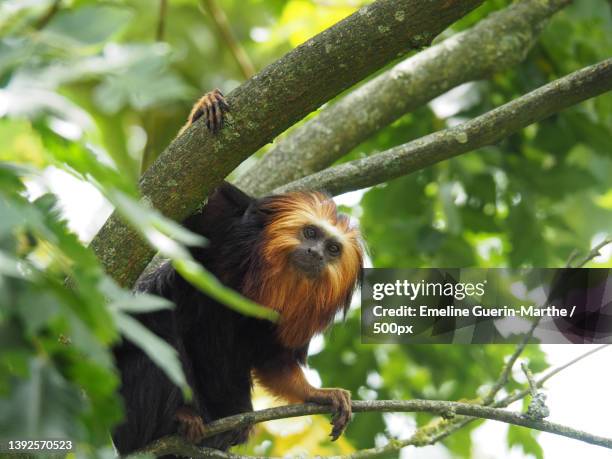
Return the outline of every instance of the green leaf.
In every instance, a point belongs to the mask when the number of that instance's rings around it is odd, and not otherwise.
[[[30,359],[29,374],[28,379],[13,379],[13,392],[10,398],[0,398],[0,431],[8,438],[77,438],[81,436],[78,425],[73,422],[73,417],[77,415],[82,406],[83,402],[76,387],[71,386],[53,366],[39,358]]]
[[[0,275],[15,277],[20,279],[25,277],[24,274],[22,267],[21,269],[22,264],[19,260],[11,256],[0,251]]]
[[[92,149],[82,142],[69,141],[61,137],[50,129],[45,123],[38,123],[36,127],[42,133],[41,137],[46,148],[51,154],[56,166],[82,180],[86,181],[103,189],[118,189],[127,195],[136,196],[137,190],[135,176],[137,168],[133,160],[129,160],[119,151],[111,150],[110,153],[119,170],[115,169],[101,161],[99,156]],[[121,135],[117,131],[114,135]]]
[[[462,457],[463,458],[468,458],[472,457],[472,439],[471,434],[476,425],[470,425],[469,428],[463,428],[460,430],[455,432],[444,440],[444,444],[453,454],[454,458]]]
[[[542,448],[537,440],[538,431],[518,426],[510,425],[508,429],[507,440],[509,448],[518,447],[526,454],[531,454],[538,459],[543,459],[544,456]]]
[[[196,262],[192,260],[184,259],[173,260],[173,265],[180,274],[191,283],[204,292],[229,307],[243,314],[269,320],[274,322],[278,320],[279,314],[275,311],[267,307],[262,306],[255,303],[230,288],[226,287],[213,275]]]
[[[48,161],[43,146],[38,133],[34,131],[29,121],[23,120],[4,119],[0,119],[0,161],[9,161],[30,164],[39,167],[47,166]]]
[[[43,32],[56,35],[70,43],[77,45],[93,45],[101,43],[107,40],[126,26],[133,17],[133,13],[129,9],[106,5],[92,5],[83,7],[76,9],[67,9],[62,11],[54,17]]]
[[[187,230],[177,223],[165,217],[157,210],[146,206],[122,192],[115,190],[108,190],[108,196],[122,216],[136,230],[156,249],[163,255],[169,258],[190,258],[189,253],[179,244],[194,245],[202,245],[207,241],[203,237]]]
[[[190,232],[175,222],[161,215],[157,210],[148,208],[126,195],[118,191],[110,191],[111,201],[117,205],[117,209],[126,220],[147,240],[149,244],[164,256],[171,259],[174,267],[182,276],[199,289],[233,309],[246,315],[276,321],[279,313],[269,308],[260,306],[219,282],[214,276],[193,260],[189,252],[180,244],[174,240],[191,245],[204,243],[205,239],[198,235]]]
[[[151,312],[163,309],[169,309],[174,307],[172,302],[164,298],[146,293],[130,294],[126,292],[122,298],[116,299],[109,304],[109,308],[132,313],[140,313]]]

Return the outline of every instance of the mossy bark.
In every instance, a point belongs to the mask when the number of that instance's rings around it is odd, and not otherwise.
[[[314,173],[329,166],[382,128],[454,87],[466,82],[481,79],[516,65],[524,59],[542,29],[553,14],[571,2],[567,0],[524,0],[492,14],[467,31],[457,34],[426,50],[401,62],[349,94],[336,103],[325,108],[315,117],[292,131],[279,141],[250,169],[235,183],[241,188],[256,195],[263,195],[284,184]]]
[[[522,128],[534,123],[579,102],[606,92],[612,89],[612,58],[579,70],[539,88],[489,112],[460,125],[437,132],[366,158],[356,160],[332,167],[279,187],[276,192],[311,189],[323,189],[333,194],[338,194],[375,185],[422,169],[436,163],[487,145],[493,144]]]
[[[197,122],[180,137],[176,139],[142,176],[140,186],[144,199],[170,218],[182,220],[198,208],[211,190],[247,157],[306,115],[344,90],[408,51],[426,46],[441,31],[480,4],[483,0],[378,0],[299,46],[234,90],[227,98],[232,110],[228,125],[216,136],[210,135],[202,122]],[[153,256],[153,250],[114,213],[90,244],[109,274],[122,286],[131,286]]]

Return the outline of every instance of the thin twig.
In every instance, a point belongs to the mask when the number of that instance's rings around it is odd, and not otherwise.
[[[227,46],[241,71],[245,79],[248,79],[256,73],[254,66],[248,55],[235,36],[230,26],[229,22],[225,13],[219,4],[214,0],[202,0],[201,4],[203,8],[210,16],[220,36]]]
[[[538,388],[542,387],[545,382],[560,372],[584,359],[589,356],[604,349],[605,348],[611,346],[610,344],[605,344],[588,351],[560,366],[554,369],[549,371],[543,376],[537,380],[536,385]],[[492,404],[495,407],[505,407],[512,403],[525,397],[530,393],[530,389],[526,388],[515,393],[516,394],[509,395],[499,401]]]
[[[527,411],[524,415],[531,419],[542,419],[550,415],[550,411],[546,403],[546,396],[543,392],[539,392],[538,388],[532,373],[525,362],[522,362],[521,367],[528,381],[531,398]]]
[[[573,249],[568,258],[566,263],[566,267],[571,267],[571,265],[578,255],[579,254],[577,249]]]
[[[531,339],[535,330],[540,322],[542,317],[538,317],[532,322],[531,326],[502,369],[499,377],[483,399],[482,404],[495,407],[506,407],[511,403],[523,398],[529,394],[529,389],[520,391],[516,394],[512,396],[508,396],[498,402],[494,402],[497,393],[507,384],[514,365]],[[474,418],[464,418],[448,421],[444,421],[446,424],[442,430],[440,424],[434,424],[438,431],[434,441],[438,441],[453,433],[471,422]],[[537,387],[541,387],[550,378],[570,366],[608,346],[608,344],[596,348],[583,354],[561,366],[554,369],[549,372],[537,381]],[[612,239],[606,239],[593,248],[577,267],[582,267],[592,259],[599,255],[599,251],[608,244],[612,243]],[[567,260],[566,267],[570,267],[573,260],[577,259],[578,253],[575,249]]]
[[[514,352],[510,357],[504,366],[497,380],[483,399],[483,405],[490,405],[494,400],[498,392],[507,384],[514,365],[531,339],[534,332],[539,322],[539,317],[532,324],[528,332],[524,335],[522,341],[517,346]]]
[[[165,28],[167,12],[167,0],[159,0],[159,13],[155,39],[158,41],[164,41]]]
[[[525,362],[521,362],[521,368],[527,379],[531,395],[532,395],[533,398],[538,392],[538,388],[534,377],[532,373]]]
[[[394,451],[398,451],[402,448],[410,445],[421,446],[417,443],[423,438],[427,438],[430,444],[434,444],[447,437],[474,421],[478,420],[478,418],[463,416],[452,419],[438,419],[427,425],[418,429],[416,433],[408,439],[400,442],[395,445]],[[591,350],[571,360],[566,363],[547,372],[542,377],[537,380],[536,385],[539,389],[545,382],[562,371],[610,345],[606,344]],[[530,387],[516,392],[515,394],[509,395],[500,400],[490,403],[493,408],[507,407],[512,403],[522,399],[530,394]]]
[[[600,250],[607,245],[612,243],[612,238],[607,238],[599,244],[594,247],[591,250],[582,261],[575,266],[579,268],[585,266],[588,262],[601,255]]]

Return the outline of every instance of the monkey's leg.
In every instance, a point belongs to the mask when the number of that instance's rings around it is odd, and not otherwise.
[[[334,410],[331,423],[333,427],[330,436],[334,442],[345,429],[351,418],[352,411],[351,404],[351,395],[349,391],[339,388],[325,388],[319,389],[312,386],[308,383],[300,366],[297,361],[291,361],[283,360],[255,370],[255,376],[260,383],[276,396],[283,398],[292,403],[312,402],[332,406]]]
[[[243,443],[247,440],[251,430],[251,426],[221,433],[210,437],[206,437],[206,424],[202,418],[195,409],[187,405],[179,407],[175,416],[178,423],[178,432],[188,441],[194,444],[225,450],[232,446]],[[238,410],[240,413],[245,412],[252,411],[252,406],[251,409]]]
[[[214,343],[206,340],[210,337],[208,326],[211,322],[199,323],[204,326],[187,328],[186,321],[189,315],[185,315],[178,322],[181,329],[181,343],[179,347],[184,363],[189,384],[193,391],[193,405],[192,413],[201,419],[204,429],[207,423],[224,417],[253,410],[251,399],[251,383],[250,368],[232,353],[226,350],[232,349],[231,341],[233,334],[215,334]],[[201,445],[225,450],[232,446],[246,441],[250,431],[250,426],[221,433],[194,443]],[[194,440],[204,430],[193,417],[188,415],[187,420],[191,425],[186,429],[194,432]],[[186,312],[184,307],[181,312]]]
[[[202,418],[192,407],[184,405],[184,406],[179,407],[175,415],[176,419],[179,423],[178,432],[182,435],[190,442],[194,444],[200,443],[204,438],[206,432],[206,428]]]
[[[174,416],[176,409],[184,403],[181,391],[168,378],[164,372],[141,351],[130,344],[126,344],[115,350],[115,354],[121,374],[121,387],[120,392],[123,399],[125,410],[125,418],[122,424],[116,427],[113,433],[113,441],[118,450],[122,455],[131,453],[147,445],[154,440],[177,431]]]
[[[219,89],[215,89],[207,93],[203,96],[195,103],[189,116],[187,122],[179,132],[179,136],[192,124],[203,116],[207,127],[214,135],[224,126],[224,116],[230,109],[223,95]]]

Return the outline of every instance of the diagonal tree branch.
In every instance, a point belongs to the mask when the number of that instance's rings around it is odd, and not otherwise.
[[[388,400],[352,401],[352,412],[423,412],[438,413],[450,417],[458,415],[493,420],[555,434],[563,436],[606,448],[612,449],[612,438],[595,435],[553,422],[528,418],[524,414],[503,409],[466,403],[434,400]],[[334,412],[331,407],[313,404],[299,404],[261,410],[254,412],[241,414],[222,419],[225,424],[223,431],[238,427],[266,421],[317,414],[325,414]],[[223,455],[213,456],[207,456],[216,450],[185,445],[181,439],[176,437],[167,437],[153,443],[150,447],[140,451],[140,453],[153,453],[157,455],[175,453],[204,457],[237,457],[218,451]],[[416,446],[422,446],[432,443],[430,438],[424,436],[418,441],[410,441]],[[175,449],[180,445],[190,449],[184,450]],[[204,455],[196,453],[200,450]]]
[[[477,419],[491,419],[561,435],[612,449],[612,439],[593,435],[561,425],[544,421],[533,422],[519,413],[498,409],[525,397],[531,389],[524,389],[493,403],[491,407],[464,403],[423,400],[409,400],[353,401],[353,412],[434,412],[450,418],[447,425],[420,428],[410,439],[399,441],[395,440],[383,447],[363,450],[337,459],[352,459],[374,457],[386,452],[398,451],[407,446],[424,446],[435,443]],[[331,413],[330,407],[312,404],[290,405],[236,415],[217,420],[207,425],[207,437],[236,428],[277,419],[316,414]],[[178,454],[200,458],[243,459],[255,456],[242,456],[208,448],[202,448],[186,443],[180,436],[171,436],[160,439],[138,453],[169,454]],[[541,387],[550,378],[587,357],[609,346],[605,345],[593,349],[546,373],[536,381],[537,387]]]
[[[408,174],[453,157],[496,142],[526,126],[538,121],[579,102],[606,92],[612,89],[612,59],[608,59],[597,64],[584,68],[552,82],[467,122],[423,137],[411,142],[372,156],[335,166],[290,183],[275,190],[279,192],[291,190],[316,189],[324,189],[333,194],[337,194],[378,184]]]
[[[323,103],[409,50],[428,45],[439,32],[480,4],[483,0],[379,0],[367,6],[296,48],[234,90],[228,97],[232,115],[227,127],[217,136],[210,135],[201,120],[197,122],[171,144],[141,178],[140,187],[144,199],[170,218],[182,220],[198,208],[211,190],[248,156]],[[114,213],[90,244],[107,271],[122,286],[131,286],[152,257],[154,251]]]
[[[326,168],[386,125],[458,85],[470,81],[484,78],[516,65],[523,60],[550,17],[572,0],[526,0],[515,3],[503,10],[492,14],[467,31],[457,34],[422,52],[401,62],[352,92],[338,102],[323,109],[317,116],[291,131],[277,142],[259,161],[236,181],[239,187],[255,195],[263,195],[284,184]]]

